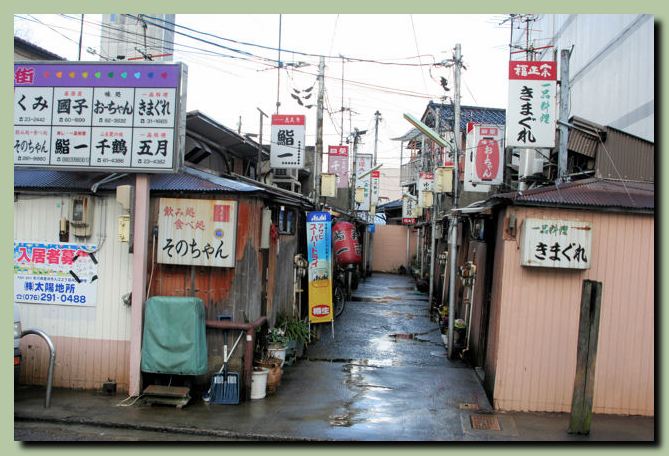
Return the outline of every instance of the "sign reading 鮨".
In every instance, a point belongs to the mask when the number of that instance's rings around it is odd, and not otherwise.
[[[506,115],[506,147],[534,148],[550,148],[555,146],[555,128],[557,65],[555,61],[509,61],[509,100]]]
[[[320,323],[331,322],[333,318],[332,285],[332,246],[331,217],[329,212],[308,212],[306,226],[308,262],[308,295],[309,323]]]
[[[563,220],[551,220],[526,218],[523,222],[521,236],[521,265],[526,266],[579,269],[590,269],[590,264],[592,237],[592,226],[590,222]]]
[[[491,185],[501,185],[503,178],[504,148],[503,142],[504,138],[504,127],[497,125],[485,125],[469,123],[467,126],[468,130],[466,141],[465,170],[464,177],[464,191],[470,191],[487,192]]]
[[[69,62],[24,62],[14,64],[14,131],[13,154],[15,167],[46,167],[56,169],[77,170],[81,169],[132,172],[174,172],[182,165],[185,143],[185,104],[186,66],[179,64],[109,63]]]
[[[348,188],[349,184],[348,179],[349,179],[348,146],[328,146],[328,173],[336,174],[336,188]]]
[[[304,167],[305,143],[305,115],[277,115],[271,116],[271,136],[270,159],[270,167],[273,168],[291,169]]]
[[[96,245],[60,243],[30,242],[14,241],[14,301],[27,303],[69,305],[88,307],[96,305],[97,285],[98,281],[97,268],[98,260],[94,252],[98,249]]]
[[[161,198],[159,207],[158,258],[158,263],[199,266],[230,267],[235,267],[237,202],[226,200],[214,200]]]

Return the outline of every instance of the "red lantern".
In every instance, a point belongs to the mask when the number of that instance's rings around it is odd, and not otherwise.
[[[336,262],[341,265],[353,264],[357,264],[361,263],[361,246],[358,237],[358,233],[354,225],[349,222],[341,221],[334,224],[333,229],[334,251]]]

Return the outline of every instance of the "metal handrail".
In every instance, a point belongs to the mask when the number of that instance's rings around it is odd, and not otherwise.
[[[22,331],[21,338],[27,335],[36,335],[42,338],[46,343],[50,351],[50,356],[48,372],[47,383],[47,388],[45,402],[45,409],[50,407],[51,392],[53,379],[53,372],[55,365],[56,352],[55,347],[49,336],[41,330],[37,329],[29,329]]]

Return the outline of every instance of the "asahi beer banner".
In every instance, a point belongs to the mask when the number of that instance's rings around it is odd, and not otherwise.
[[[506,115],[506,147],[534,148],[550,148],[555,146],[557,64],[553,61],[509,61],[509,100]]]
[[[331,215],[327,212],[308,212],[306,226],[308,263],[308,296],[309,318],[310,323],[325,323],[333,320],[332,283],[332,263],[333,259],[332,248]]]
[[[349,180],[348,146],[328,146],[328,173],[335,174],[336,176],[336,188],[348,188],[349,184],[348,180]]]
[[[120,171],[129,172],[173,172],[182,164],[185,142],[185,83],[186,67],[180,64],[151,64],[68,62],[51,62],[47,63],[25,62],[14,64],[14,165],[20,167],[42,167],[55,169]]]
[[[96,305],[98,277],[98,259],[96,255],[97,245],[83,244],[32,242],[14,241],[14,301],[26,303],[64,305],[87,307]]]
[[[292,169],[303,168],[305,159],[305,115],[272,115],[271,120],[271,131],[270,164],[270,168]]]
[[[583,221],[535,219],[528,218],[523,221],[522,227],[520,248],[521,258],[521,265],[526,266],[573,269],[589,269],[592,246],[592,223]]]
[[[158,263],[168,264],[221,267],[235,267],[237,211],[237,201],[166,198],[160,198],[158,225]]]
[[[470,124],[467,138],[465,160],[464,191],[473,191],[487,192],[491,185],[501,185],[503,178],[504,148],[503,139],[504,126],[492,125]]]
[[[357,177],[372,168],[372,164],[373,154],[357,154],[356,159],[356,178],[355,187],[356,189],[361,188],[363,191],[363,202],[359,203],[356,203],[356,210],[361,211],[370,211],[371,189],[371,172],[362,178]]]

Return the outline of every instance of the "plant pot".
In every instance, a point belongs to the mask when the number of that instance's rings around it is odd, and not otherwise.
[[[285,361],[286,355],[286,347],[271,347],[271,345],[268,349],[268,357],[272,358],[276,358],[281,360],[281,367],[282,367]]]
[[[261,399],[265,397],[267,391],[268,377],[270,370],[266,368],[262,367],[255,367],[252,373],[251,392],[250,399]]]
[[[256,365],[260,366],[268,370],[267,380],[267,384],[266,388],[268,394],[272,394],[276,392],[280,383],[283,371],[281,368],[282,360],[275,358],[267,358],[256,361]]]

